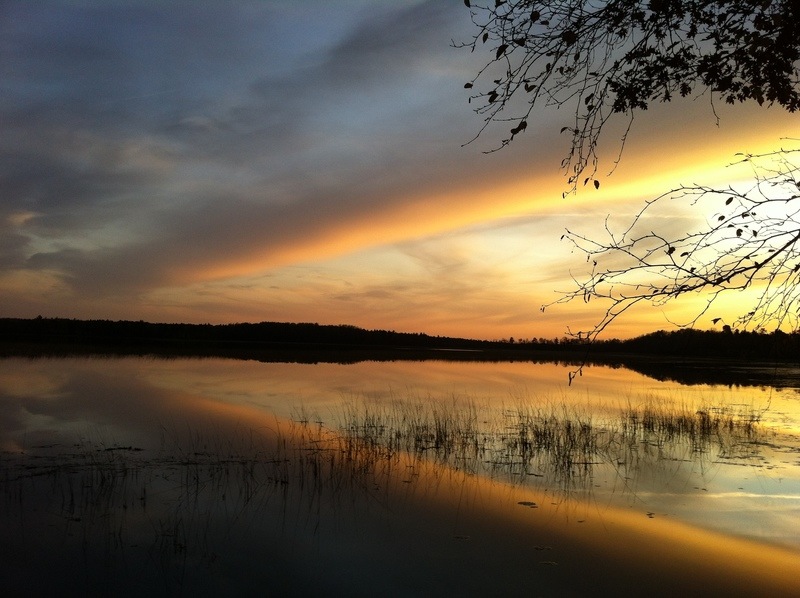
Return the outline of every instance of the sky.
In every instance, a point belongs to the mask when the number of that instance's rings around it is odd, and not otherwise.
[[[541,109],[510,147],[492,153],[506,129],[491,129],[469,144],[482,125],[464,86],[492,56],[453,47],[474,34],[468,11],[460,0],[294,0],[157,2],[142,0],[0,1],[0,317],[55,317],[207,323],[278,321],[311,322],[475,338],[552,338],[593,325],[603,306],[576,302],[539,310],[571,289],[587,267],[585,258],[560,239],[565,229],[596,235],[607,215],[620,224],[634,215],[646,200],[682,183],[726,183],[742,173],[728,166],[739,152],[763,152],[800,133],[796,115],[748,104],[731,107],[712,103],[708,96],[679,100],[637,114],[618,167],[600,186],[563,198],[567,185],[560,163],[570,147],[559,129],[570,122],[569,110]],[[605,335],[625,337],[665,328],[691,316],[697,301],[635,310],[616,322]],[[601,140],[601,175],[609,170],[619,151],[620,120]],[[676,209],[675,221],[698,216]]]

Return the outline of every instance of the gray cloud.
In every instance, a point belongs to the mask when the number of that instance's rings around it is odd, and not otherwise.
[[[329,21],[302,22],[282,3],[242,3],[235,11],[215,3],[109,3],[45,4],[12,3],[0,26],[4,36],[0,73],[10,81],[8,99],[0,102],[0,118],[10,124],[0,138],[0,181],[4,213],[24,211],[36,214],[0,247],[0,264],[59,271],[78,294],[97,296],[144,292],[192,272],[314,239],[329,229],[400,205],[406,198],[482,184],[488,174],[508,174],[543,151],[531,139],[530,150],[497,158],[459,147],[477,127],[460,83],[470,59],[449,46],[450,39],[468,31],[463,6],[430,1],[396,8],[393,2],[360,13],[360,21],[331,12]],[[299,28],[287,35],[285,26]]]

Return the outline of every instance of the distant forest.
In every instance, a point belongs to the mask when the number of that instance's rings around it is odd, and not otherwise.
[[[82,320],[40,317],[33,319],[0,318],[0,356],[23,355],[110,354],[197,356],[226,356],[257,359],[303,361],[352,361],[368,359],[404,359],[545,360],[552,358],[574,362],[618,362],[623,365],[640,358],[659,357],[673,362],[685,359],[730,360],[767,363],[776,362],[790,364],[800,362],[800,333],[765,333],[730,331],[703,331],[691,329],[655,332],[631,339],[595,341],[590,344],[574,338],[490,341],[378,330],[367,330],[349,325],[322,325],[314,323],[280,323],[276,322],[221,324],[166,324],[137,321]]]

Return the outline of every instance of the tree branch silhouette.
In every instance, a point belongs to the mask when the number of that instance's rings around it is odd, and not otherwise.
[[[528,120],[535,109],[545,106],[565,108],[572,114],[560,129],[572,139],[562,164],[568,179],[568,194],[591,181],[598,188],[598,141],[611,116],[624,115],[629,122],[620,142],[621,152],[636,109],[645,111],[652,102],[668,102],[675,98],[707,93],[731,104],[751,100],[763,105],[778,105],[792,112],[800,108],[800,1],[787,0],[493,0],[486,2],[465,1],[477,30],[471,41],[452,45],[489,53],[486,65],[464,86],[474,92],[469,99],[484,122],[470,144],[495,123],[509,126],[508,132],[490,152],[504,148],[528,128]]]
[[[717,188],[705,186],[681,186],[647,202],[624,230],[616,234],[605,220],[605,240],[596,240],[570,230],[562,237],[574,245],[592,265],[590,274],[584,279],[573,278],[577,287],[543,308],[575,300],[600,300],[607,305],[604,315],[592,329],[577,333],[583,338],[594,339],[620,315],[643,301],[659,307],[681,296],[696,294],[705,298],[705,305],[687,325],[693,325],[711,309],[721,295],[750,290],[756,291],[755,298],[742,297],[750,301],[731,325],[743,329],[789,328],[795,330],[800,322],[800,200],[800,149],[780,149],[768,153],[742,155],[738,163],[750,163],[754,178],[750,183]],[[658,227],[671,228],[672,218],[683,207],[704,214],[704,222],[684,234],[675,235]]]

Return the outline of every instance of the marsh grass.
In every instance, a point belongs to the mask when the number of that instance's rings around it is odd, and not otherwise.
[[[358,451],[318,423],[303,421],[264,433],[243,432],[235,438],[221,437],[211,432],[163,430],[161,448],[151,450],[99,440],[96,434],[67,446],[30,447],[23,452],[0,454],[0,525],[8,551],[29,555],[27,562],[36,563],[57,549],[61,566],[70,570],[68,584],[58,590],[68,594],[108,594],[130,587],[158,595],[192,594],[196,590],[205,595],[226,575],[247,581],[236,572],[244,556],[241,546],[249,546],[268,560],[253,576],[262,579],[279,558],[285,533],[313,536],[347,518],[347,502],[363,497],[370,503],[382,499],[378,483],[391,473],[391,463],[376,451]],[[15,572],[23,580],[36,574]]]
[[[545,484],[565,490],[590,487],[597,467],[613,467],[630,476],[645,465],[679,459],[743,458],[754,453],[763,437],[757,413],[720,408],[689,409],[645,402],[640,406],[628,406],[615,415],[601,417],[590,411],[552,403],[544,406],[521,402],[511,408],[498,409],[454,398],[450,401],[402,400],[380,403],[358,400],[346,402],[336,412],[334,426],[326,426],[319,416],[300,410],[289,427],[257,431],[243,430],[233,438],[195,431],[162,429],[161,447],[153,450],[91,438],[69,446],[34,447],[22,453],[0,454],[0,482],[3,514],[0,522],[6,534],[34,550],[39,538],[51,537],[83,554],[85,589],[99,588],[98,575],[131,580],[153,563],[158,574],[149,584],[168,594],[214,582],[231,563],[232,546],[248,540],[258,544],[266,526],[276,530],[303,529],[315,535],[327,525],[339,525],[344,513],[359,514],[351,505],[386,504],[388,489],[402,462],[402,479],[407,478],[408,459],[441,465],[446,470],[528,484]]]
[[[405,453],[472,473],[522,482],[535,478],[567,488],[588,485],[597,466],[621,467],[627,477],[646,461],[654,463],[691,459],[720,459],[752,456],[754,447],[763,433],[758,427],[762,413],[723,407],[690,408],[664,405],[649,400],[638,406],[629,405],[614,416],[599,417],[589,410],[555,404],[536,406],[524,403],[493,413],[472,403],[460,404],[454,399],[452,403],[394,401],[388,404],[350,403],[342,410],[338,428],[349,452],[375,455],[376,459],[390,460],[394,454]]]

